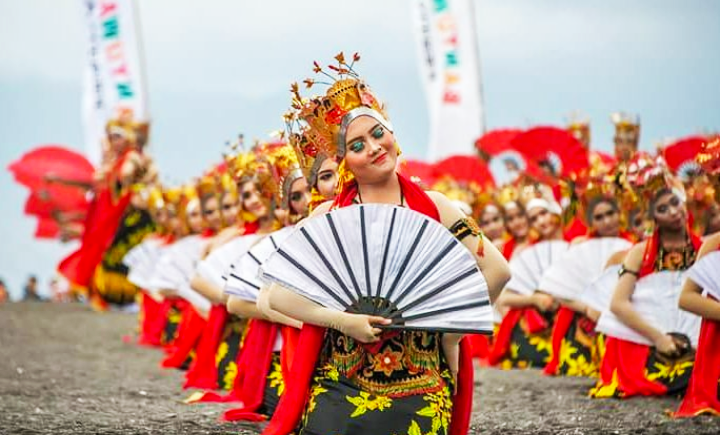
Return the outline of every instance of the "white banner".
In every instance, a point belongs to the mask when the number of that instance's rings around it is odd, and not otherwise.
[[[432,161],[456,154],[466,155],[474,153],[474,142],[484,132],[484,116],[483,112],[480,64],[475,26],[475,14],[471,0],[416,0],[417,39],[421,73],[425,87],[430,122],[427,158]]]
[[[140,37],[140,28],[135,0],[80,0],[87,28],[87,57],[83,101],[83,121],[85,132],[85,145],[87,158],[97,166],[101,159],[105,125],[110,118],[116,117],[120,111],[131,110],[135,121],[148,121],[149,116]]]

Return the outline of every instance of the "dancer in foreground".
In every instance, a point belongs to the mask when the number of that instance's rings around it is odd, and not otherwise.
[[[293,362],[293,376],[266,433],[283,434],[294,432],[305,435],[338,433],[349,434],[386,433],[465,434],[469,426],[473,384],[469,350],[460,335],[406,330],[385,334],[376,326],[389,324],[389,320],[375,316],[355,314],[328,309],[279,286],[273,286],[269,296],[270,307],[304,323],[298,345],[302,351]],[[379,203],[406,207],[424,214],[464,237],[461,242],[476,256],[477,263],[487,282],[490,297],[493,301],[509,278],[509,269],[502,255],[466,216],[441,194],[422,191],[417,185],[395,172],[399,149],[392,129],[382,108],[366,84],[357,77],[340,54],[336,69],[342,75],[323,96],[303,101],[295,86],[293,106],[307,126],[306,134],[315,139],[315,145],[327,149],[340,160],[340,193],[334,201],[318,207],[312,216],[319,216],[331,210],[356,204]]]

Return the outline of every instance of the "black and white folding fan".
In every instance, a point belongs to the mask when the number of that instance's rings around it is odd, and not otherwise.
[[[189,282],[195,272],[195,268],[207,241],[208,240],[197,235],[189,235],[177,241],[164,250],[156,264],[150,280],[150,290],[157,290],[161,289],[170,290],[178,290],[182,283]]]
[[[701,321],[699,316],[680,309],[678,305],[680,293],[684,279],[685,272],[673,271],[661,271],[646,276],[638,280],[631,298],[634,310],[648,323],[664,333],[676,332],[686,335],[695,347],[698,341]],[[645,345],[654,345],[651,341],[622,322],[608,309],[603,311],[595,329],[610,336]]]
[[[559,260],[554,262],[543,275],[538,287],[539,290],[564,299],[577,300],[580,294],[592,281],[602,274],[605,265],[609,257],[617,252],[629,249],[633,244],[624,238],[608,237],[590,239],[578,244],[572,245],[563,253]]]
[[[720,300],[720,251],[716,251],[705,255],[690,268],[687,274],[687,278],[692,280],[710,295],[714,297],[716,300]]]
[[[299,226],[260,267],[262,277],[292,290],[326,307],[348,312],[382,316],[393,320],[386,328],[411,329],[467,333],[493,333],[493,320],[486,280],[478,268],[474,255],[442,225],[424,215],[409,209],[379,204],[364,204],[342,208],[308,220]]]
[[[618,274],[621,264],[611,266],[606,269],[583,290],[579,297],[580,301],[596,311],[601,312],[609,310],[611,299],[618,281]]]
[[[147,289],[150,285],[150,278],[156,263],[160,257],[163,249],[161,241],[156,238],[149,238],[129,250],[123,258],[122,262],[128,269],[128,273],[127,277],[128,281],[142,289]]]
[[[553,264],[561,258],[568,248],[568,243],[564,241],[545,241],[533,245],[524,249],[510,260],[509,264],[511,272],[511,280],[507,283],[506,288],[526,295],[532,295],[539,287],[540,282],[543,275],[550,267]]]
[[[294,226],[286,227],[274,232],[263,238],[237,259],[226,271],[225,278],[224,292],[252,302],[256,301],[263,283],[259,275],[260,266],[294,230]]]
[[[204,259],[199,262],[196,269],[196,274],[213,284],[220,289],[224,288],[225,282],[222,277],[232,263],[245,253],[256,243],[261,236],[252,234],[236,237],[215,249]]]

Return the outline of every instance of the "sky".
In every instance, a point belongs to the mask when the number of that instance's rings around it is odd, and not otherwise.
[[[231,0],[139,0],[152,121],[151,151],[166,182],[179,182],[195,175],[219,159],[224,143],[241,132],[248,138],[265,138],[269,132],[282,128],[281,116],[289,104],[289,84],[310,76],[313,59],[327,64],[338,51],[360,52],[363,58],[356,68],[386,103],[402,148],[408,157],[422,158],[428,132],[426,108],[418,67],[412,0],[368,0],[360,2],[329,0],[266,0],[255,2]],[[578,110],[592,120],[593,148],[610,150],[613,129],[608,114],[621,109],[642,116],[641,148],[650,150],[660,141],[706,131],[720,131],[720,25],[720,2],[699,0],[655,0],[578,2],[571,0],[476,0],[475,8],[487,128],[526,127],[539,124],[562,125],[570,113]],[[4,168],[28,150],[43,144],[59,144],[82,151],[81,92],[85,45],[81,0],[0,0],[0,168],[0,275],[16,298],[29,273],[37,274],[44,292],[57,262],[76,245],[34,240],[34,219],[21,214],[27,191],[15,183]]]

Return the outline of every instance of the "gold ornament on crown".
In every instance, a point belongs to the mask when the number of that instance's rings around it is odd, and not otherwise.
[[[304,176],[299,164],[298,157],[294,148],[288,144],[283,144],[270,147],[266,151],[261,150],[261,153],[267,160],[272,177],[268,181],[266,188],[275,194],[275,202],[282,208],[287,210],[289,207],[289,202],[290,190],[293,182]]]
[[[696,157],[696,161],[700,166],[703,172],[709,180],[709,184],[707,192],[710,196],[714,196],[716,202],[720,204],[720,137],[715,137],[715,138],[705,143]]]
[[[630,114],[623,112],[616,112],[611,115],[611,120],[615,126],[615,133],[616,137],[623,138],[636,142],[639,140],[640,128],[640,121],[639,116]]]

